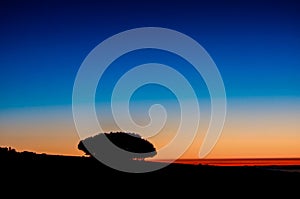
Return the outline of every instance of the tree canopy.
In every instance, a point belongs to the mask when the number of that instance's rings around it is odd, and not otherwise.
[[[155,148],[152,143],[144,139],[138,134],[134,133],[116,132],[112,132],[108,133],[100,133],[94,136],[92,136],[80,141],[78,145],[78,149],[83,151],[86,155],[97,156],[99,155],[104,157],[111,156],[110,158],[115,158],[131,160],[143,160],[146,158],[155,156],[157,153]],[[107,143],[108,140],[116,146],[123,150],[113,150],[112,146]],[[127,153],[122,152],[124,149]]]

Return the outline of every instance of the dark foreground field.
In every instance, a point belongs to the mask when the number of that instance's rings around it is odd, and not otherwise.
[[[2,192],[7,189],[12,188],[19,190],[23,189],[34,192],[34,190],[46,190],[47,194],[52,194],[59,190],[66,191],[71,194],[88,193],[98,192],[100,195],[108,192],[111,194],[119,194],[122,188],[128,191],[121,191],[124,194],[134,193],[136,191],[143,191],[148,194],[153,193],[159,194],[163,193],[173,195],[177,193],[184,193],[201,194],[208,191],[211,195],[222,193],[230,196],[237,195],[239,191],[243,191],[243,193],[248,195],[262,193],[267,193],[269,196],[278,192],[287,196],[298,192],[300,185],[300,173],[281,171],[286,170],[292,171],[300,168],[299,166],[266,166],[230,167],[177,164],[171,164],[164,168],[153,172],[136,174],[117,171],[106,166],[93,159],[85,157],[77,157],[61,156],[26,153],[17,153],[12,156],[3,154],[0,156],[1,170],[1,184]],[[147,162],[143,164],[163,164],[161,163]],[[115,191],[111,191],[112,187]],[[14,191],[9,193],[14,194]]]

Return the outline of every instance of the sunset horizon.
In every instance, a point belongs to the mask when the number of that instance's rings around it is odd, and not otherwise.
[[[77,147],[80,141],[100,133],[118,132],[135,133],[154,145],[157,154],[148,161],[171,160],[175,163],[196,160],[200,163],[213,162],[219,160],[241,160],[232,164],[241,165],[264,164],[258,160],[268,160],[279,165],[300,165],[300,58],[300,3],[292,1],[196,1],[173,1],[146,3],[130,1],[92,1],[85,3],[79,0],[72,3],[67,1],[26,1],[0,2],[1,24],[0,53],[0,102],[0,147],[10,147],[19,152],[26,151],[42,154],[82,157],[86,154]],[[230,163],[215,163],[222,166]],[[99,154],[98,161],[104,162]]]

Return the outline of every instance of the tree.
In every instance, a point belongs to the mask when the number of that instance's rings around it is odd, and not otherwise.
[[[134,160],[143,160],[146,158],[155,156],[157,153],[155,148],[152,143],[144,139],[139,135],[134,133],[116,132],[109,133],[101,133],[91,137],[85,139],[80,141],[78,145],[78,149],[83,151],[87,155],[97,157],[97,156],[113,158],[113,159]],[[111,144],[107,142],[108,140],[116,146],[123,150],[116,150],[116,148],[113,148]]]

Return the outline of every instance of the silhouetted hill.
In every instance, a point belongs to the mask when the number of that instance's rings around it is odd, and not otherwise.
[[[68,186],[81,190],[90,190],[106,192],[112,186],[127,189],[144,189],[151,190],[155,192],[159,190],[171,191],[191,191],[204,190],[212,188],[216,189],[228,187],[233,191],[237,188],[250,192],[256,191],[273,192],[287,190],[291,193],[297,189],[300,178],[300,173],[283,172],[273,167],[256,167],[252,166],[248,167],[230,167],[194,165],[171,164],[164,168],[153,172],[136,174],[122,172],[112,169],[89,157],[79,157],[39,154],[28,152],[17,152],[13,149],[9,148],[0,148],[1,175],[1,183],[6,182],[1,186],[5,191],[5,186],[20,185],[24,188],[28,185],[37,189],[44,189],[50,187],[55,190]],[[146,162],[140,162],[144,164],[162,164],[164,163]],[[287,187],[287,189],[282,188]]]

